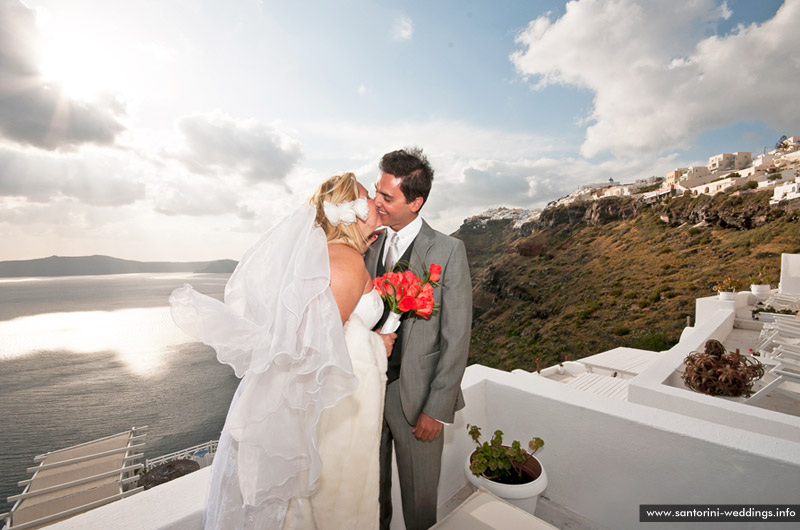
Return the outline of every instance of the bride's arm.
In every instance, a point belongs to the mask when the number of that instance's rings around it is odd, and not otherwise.
[[[364,267],[361,255],[350,247],[340,244],[333,244],[328,246],[330,265],[330,286],[338,307],[342,322],[346,322],[356,306],[366,287],[365,280],[369,282],[369,276]]]

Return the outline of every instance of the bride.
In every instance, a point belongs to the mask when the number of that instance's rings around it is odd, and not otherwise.
[[[213,463],[211,487],[204,515],[204,529],[365,529],[378,527],[379,448],[387,359],[396,335],[371,332],[384,308],[361,258],[380,222],[374,204],[351,172],[325,180],[318,188],[309,203],[273,227],[244,256],[226,285],[224,303],[196,292],[188,285],[174,291],[170,298],[174,320],[184,331],[216,349],[218,360],[231,366],[242,380],[232,400]]]

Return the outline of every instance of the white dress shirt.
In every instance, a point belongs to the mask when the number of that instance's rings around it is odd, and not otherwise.
[[[386,236],[384,241],[383,256],[385,266],[389,242],[392,236],[395,232],[398,236],[398,250],[397,259],[401,258],[412,243],[419,233],[422,226],[422,218],[418,215],[414,220],[400,230],[396,232],[389,227],[386,227]]]

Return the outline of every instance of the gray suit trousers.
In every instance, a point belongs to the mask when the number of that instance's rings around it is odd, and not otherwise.
[[[412,432],[414,425],[409,425],[401,407],[399,379],[387,385],[384,409],[384,417],[380,451],[381,469],[380,524],[382,530],[388,530],[392,515],[391,491],[392,473],[392,446],[394,440],[398,468],[409,471],[399,474],[403,513],[407,530],[425,530],[436,524],[437,494],[444,440],[443,433],[432,441],[422,441],[416,438]]]

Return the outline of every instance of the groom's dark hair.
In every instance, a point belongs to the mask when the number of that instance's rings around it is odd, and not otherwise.
[[[434,172],[422,149],[417,147],[409,147],[385,154],[381,159],[379,165],[380,170],[401,179],[400,189],[409,203],[418,197],[422,197],[423,203],[427,200],[432,184]]]

